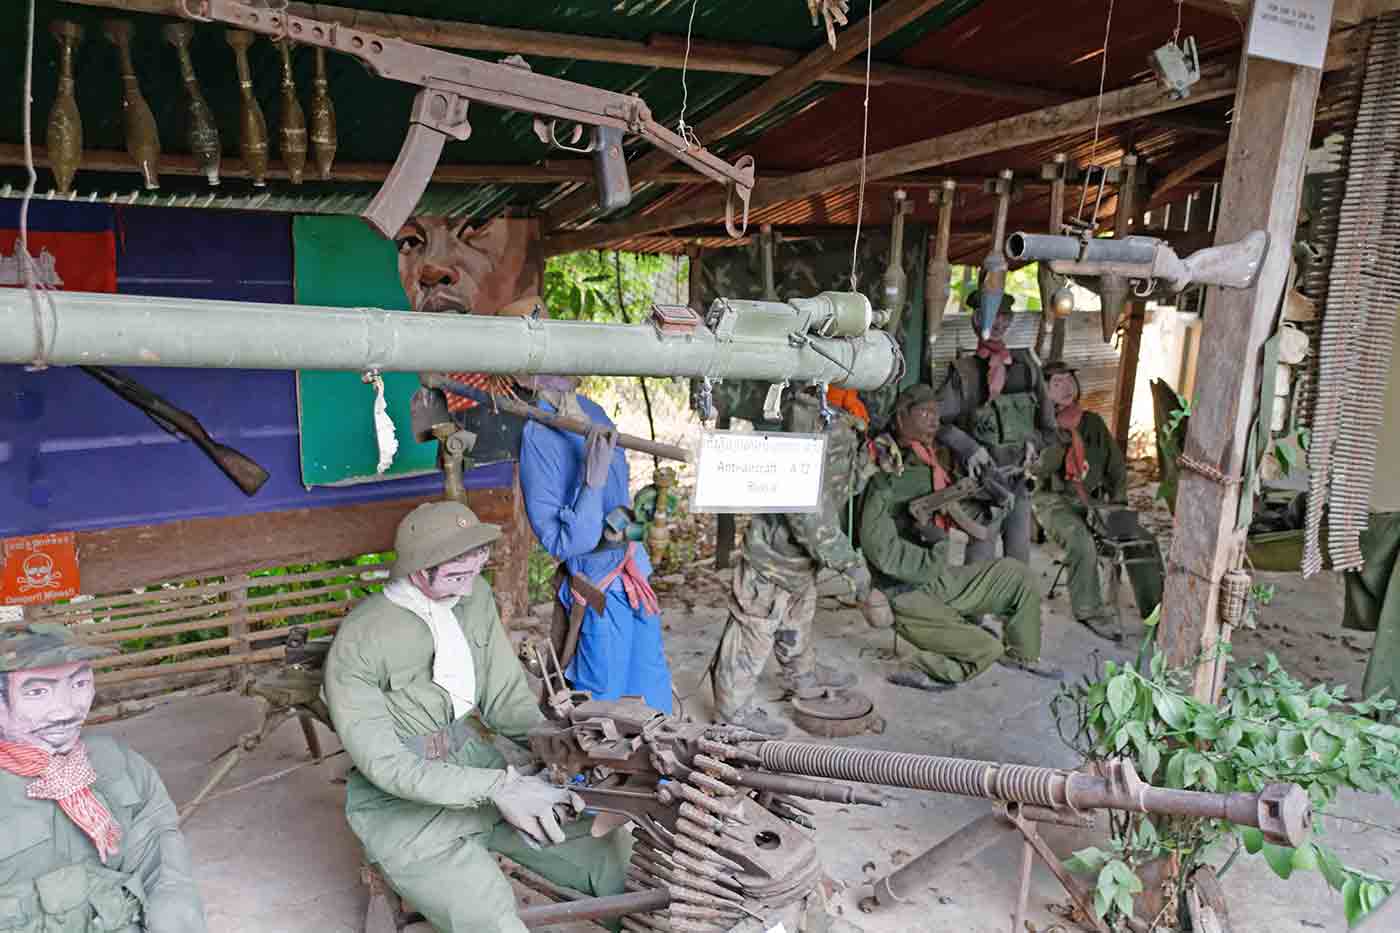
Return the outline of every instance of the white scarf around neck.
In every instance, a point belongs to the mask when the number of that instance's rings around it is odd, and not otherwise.
[[[462,628],[452,610],[459,601],[459,597],[437,600],[428,597],[408,579],[402,578],[390,581],[384,588],[383,593],[390,601],[417,616],[430,630],[435,645],[431,681],[449,694],[452,703],[454,720],[466,715],[474,707],[476,682],[473,658]]]

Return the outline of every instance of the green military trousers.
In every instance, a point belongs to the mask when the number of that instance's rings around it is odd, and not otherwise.
[[[433,853],[406,851],[378,864],[391,886],[440,933],[525,933],[526,928],[518,919],[513,888],[498,866],[492,853],[499,853],[554,882],[595,897],[623,893],[626,866],[630,855],[630,836],[624,831],[614,831],[598,839],[591,836],[592,819],[583,819],[564,826],[567,842],[535,849],[527,845],[517,830],[502,820],[489,831],[456,839],[446,850]]]
[[[1039,661],[1041,642],[1040,598],[1032,571],[1015,559],[1003,559],[943,569],[931,582],[895,594],[892,599],[896,633],[917,650],[911,663],[934,679],[947,683],[960,683],[979,675],[1004,655],[1023,661]],[[998,615],[1006,619],[1002,640],[976,624],[974,620],[982,614]]]
[[[1384,689],[1388,698],[1400,699],[1400,512],[1371,513],[1367,528],[1360,536],[1360,546],[1365,562],[1363,570],[1345,572],[1345,602],[1344,627],[1376,632],[1375,640],[1365,673],[1362,690],[1364,698],[1370,698]]]
[[[770,654],[776,653],[784,680],[790,684],[814,669],[815,660],[810,649],[811,631],[816,605],[815,575],[800,591],[790,592],[760,575],[741,556],[736,563],[730,600],[730,614],[719,648],[714,677],[717,710],[721,720],[731,717],[750,703]]]
[[[1077,620],[1093,620],[1113,613],[1114,607],[1105,607],[1100,571],[1097,545],[1088,525],[1086,508],[1072,496],[1056,493],[1041,493],[1034,497],[1035,517],[1049,538],[1063,549],[1072,612]],[[1140,613],[1145,619],[1161,602],[1163,587],[1163,566],[1160,550],[1154,538],[1144,535],[1126,552],[1126,571]]]

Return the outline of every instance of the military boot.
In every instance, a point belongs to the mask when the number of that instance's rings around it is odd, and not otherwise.
[[[789,694],[800,699],[812,699],[820,696],[828,690],[854,686],[857,681],[856,675],[817,663],[810,672],[786,679]]]
[[[768,715],[767,711],[752,705],[747,705],[728,715],[721,714],[721,719],[730,724],[737,726],[775,738],[779,738],[786,735],[788,731],[787,725]]]

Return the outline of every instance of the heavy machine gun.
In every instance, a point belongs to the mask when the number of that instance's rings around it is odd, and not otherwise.
[[[535,130],[541,140],[558,148],[591,153],[601,206],[608,211],[629,203],[631,187],[622,145],[624,133],[636,134],[698,172],[727,186],[726,227],[737,238],[747,225],[749,199],[754,182],[754,163],[751,155],[729,163],[657,122],[641,98],[532,72],[522,58],[496,63],[441,51],[345,25],[297,16],[285,11],[238,0],[175,0],[173,12],[192,20],[221,22],[260,34],[342,52],[360,59],[375,75],[419,86],[405,140],[391,172],[363,216],[385,237],[392,237],[412,213],[435,169],[447,139],[466,140],[472,131],[466,114],[471,101],[537,115]],[[590,126],[590,141],[584,146],[578,145],[583,126]],[[736,225],[734,200],[741,202],[741,220]],[[561,139],[557,124],[572,124]]]
[[[578,792],[590,809],[636,823],[635,846],[628,874],[630,892],[665,891],[671,899],[668,907],[624,918],[624,928],[633,931],[666,930],[687,933],[726,930],[748,916],[770,924],[814,894],[822,871],[812,834],[817,816],[805,801],[881,806],[881,794],[848,781],[991,799],[1047,860],[1049,850],[1034,832],[1033,821],[1074,821],[1097,809],[1223,820],[1256,828],[1277,845],[1298,845],[1309,833],[1311,810],[1306,793],[1295,785],[1271,785],[1259,793],[1210,793],[1159,788],[1142,781],[1127,760],[1116,760],[1093,771],[1075,771],[770,739],[737,726],[695,723],[659,713],[635,697],[603,702],[569,689],[542,648],[533,645],[534,663],[545,679],[547,721],[531,730],[528,743],[551,779]],[[1072,898],[1085,895],[1064,875]]]

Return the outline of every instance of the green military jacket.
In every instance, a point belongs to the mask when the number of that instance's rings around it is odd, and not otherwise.
[[[843,572],[861,560],[841,523],[851,495],[856,493],[864,474],[864,464],[868,461],[860,432],[861,422],[847,411],[835,410],[827,435],[821,507],[817,513],[774,513],[753,515],[747,529],[743,552],[745,561],[764,578],[791,592],[812,584],[816,571],[827,567]],[[785,430],[807,433],[820,432],[816,403],[803,404],[804,400],[787,404]]]
[[[178,826],[178,814],[157,772],[142,756],[106,735],[84,737],[89,759],[98,777],[93,790],[119,823],[123,832],[118,851],[104,867],[91,840],[53,801],[29,799],[25,791],[32,779],[0,770],[0,933],[203,933],[206,927],[202,903],[193,879],[190,854]]]
[[[888,471],[877,473],[867,486],[861,511],[860,540],[864,556],[875,572],[877,584],[884,587],[901,584],[928,584],[946,568],[948,543],[946,539],[932,546],[925,545],[918,536],[907,507],[909,501],[934,491],[933,470],[921,462],[910,448],[901,448],[903,463],[901,472]]]
[[[355,766],[347,785],[347,818],[375,863],[391,862],[408,847],[420,855],[444,850],[455,839],[489,830],[500,818],[489,797],[504,782],[506,762],[499,750],[483,738],[468,741],[447,758],[429,761],[407,747],[404,740],[437,732],[454,723],[450,694],[432,682],[433,637],[425,622],[379,593],[365,600],[349,614],[336,635],[325,665],[324,694],[336,732]],[[476,688],[473,715],[505,738],[520,743],[543,718],[500,620],[490,585],[479,577],[472,592],[453,609],[466,635],[475,668]]]
[[[1112,433],[1101,415],[1087,410],[1080,421],[1079,431],[1084,443],[1089,470],[1084,483],[1086,493],[1091,497],[1107,502],[1120,501],[1126,494],[1126,464],[1122,453]],[[1063,464],[1068,447],[1069,431],[1060,431],[1061,441],[1042,452],[1037,482],[1039,491],[1068,495],[1077,495],[1072,485],[1064,476]]]

